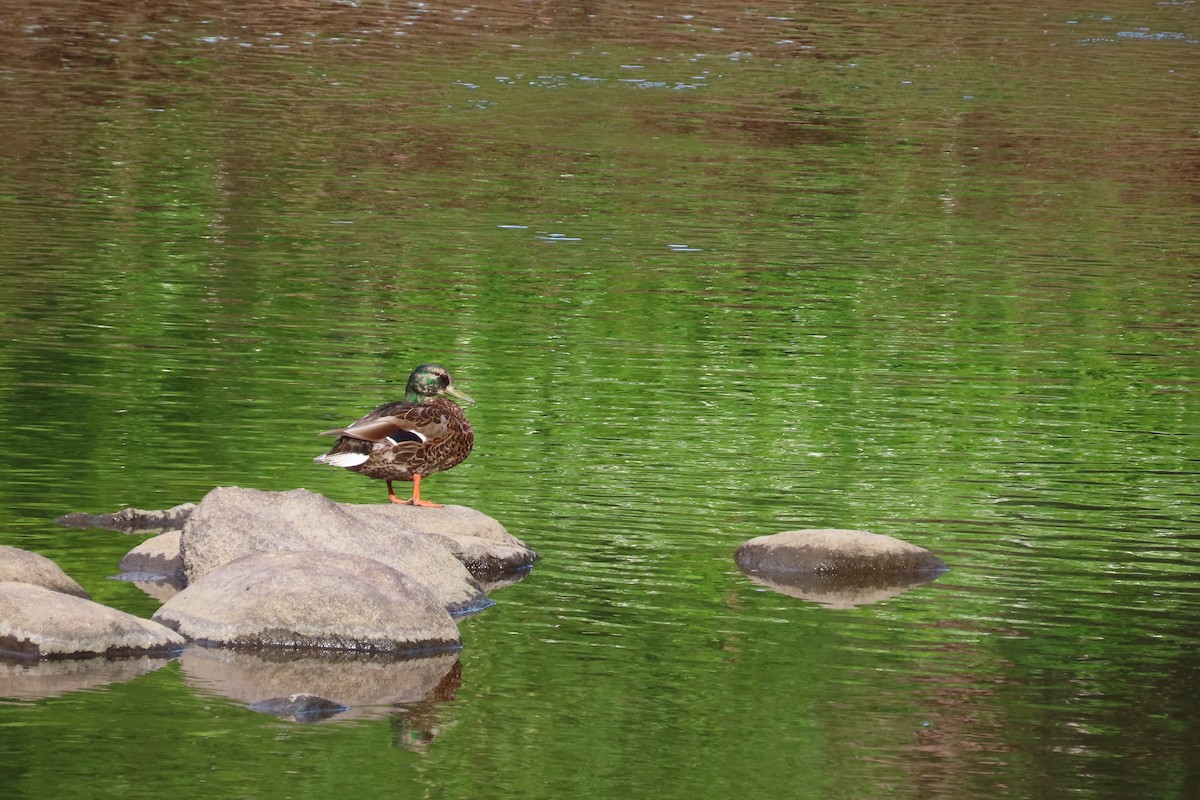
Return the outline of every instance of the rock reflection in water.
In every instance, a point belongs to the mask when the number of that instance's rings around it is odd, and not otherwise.
[[[524,580],[532,572],[531,569],[489,574],[475,577],[485,595],[490,595],[494,592],[514,585]]]
[[[877,603],[897,597],[913,588],[927,584],[938,578],[944,572],[927,572],[874,575],[867,573],[780,573],[744,572],[752,581],[773,591],[792,597],[817,603],[827,608],[846,609]]]
[[[282,652],[242,652],[193,646],[179,658],[182,671],[188,683],[198,690],[223,696],[250,706],[296,695],[310,695],[350,708],[346,712],[336,715],[338,719],[380,719],[394,713],[396,705],[452,699],[462,680],[457,654],[444,653],[422,658],[399,659],[342,652],[304,655]]]
[[[18,659],[0,656],[0,696],[17,699],[43,699],[129,681],[160,668],[169,662],[168,658],[147,656],[115,659],[100,658],[43,660],[32,663]]]
[[[181,576],[167,576],[150,573],[123,573],[113,576],[113,579],[131,583],[148,596],[164,604],[184,588],[184,582]]]

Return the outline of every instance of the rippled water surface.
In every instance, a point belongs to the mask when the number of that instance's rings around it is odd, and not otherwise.
[[[476,452],[461,466],[423,484],[423,495],[491,514],[544,556],[526,580],[495,593],[496,606],[463,621],[459,660],[397,666],[372,678],[395,690],[389,704],[307,726],[248,711],[229,676],[240,667],[191,656],[0,703],[0,781],[5,799],[110,796],[322,797],[349,792],[442,798],[796,798],[1193,797],[1200,793],[1200,441],[1200,106],[1200,16],[1194,2],[813,4],[312,2],[263,3],[0,2],[0,542],[52,556],[100,601],[148,617],[160,602],[113,576],[130,537],[56,527],[58,514],[195,501],[215,485],[313,489],[345,503],[384,500],[382,484],[310,464],[327,430],[397,395],[412,365],[436,359],[475,397]],[[952,566],[941,579],[873,604],[840,608],[767,590],[738,572],[732,551],[752,536],[808,527],[862,528],[928,546]],[[20,671],[0,672],[0,694],[16,695]]]

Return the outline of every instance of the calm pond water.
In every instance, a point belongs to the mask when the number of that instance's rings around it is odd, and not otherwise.
[[[1179,798],[1200,796],[1200,164],[1200,18],[1193,0],[1119,0],[1087,8],[1065,3],[597,3],[282,2],[4,2],[0,15],[0,542],[52,556],[100,601],[148,617],[160,602],[112,575],[133,538],[56,527],[58,514],[195,501],[214,485],[311,489],[348,503],[384,500],[382,484],[310,464],[329,442],[315,435],[397,395],[412,365],[436,359],[475,397],[476,451],[464,465],[423,485],[425,497],[480,508],[544,555],[534,572],[461,625],[465,646],[458,660],[395,667],[396,701],[307,726],[248,711],[227,673],[195,656],[89,680],[82,661],[77,691],[0,700],[0,793],[6,799],[116,796],[530,798]],[[738,572],[731,553],[750,537],[801,527],[859,527],[933,548],[953,569],[935,582],[874,605],[836,609],[766,590]]]

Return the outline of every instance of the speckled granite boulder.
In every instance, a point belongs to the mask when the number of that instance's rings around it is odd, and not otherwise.
[[[3,582],[0,586],[0,652],[28,659],[91,655],[119,656],[175,652],[185,645],[184,638],[159,624],[84,599],[25,583]]]
[[[437,652],[460,648],[458,628],[438,597],[423,585],[374,559],[323,550],[257,553],[226,563],[208,572],[162,606],[153,619],[202,644],[252,649],[273,648],[391,653]]]
[[[0,546],[0,581],[7,581],[31,584],[62,593],[90,600],[90,595],[51,560],[39,554],[8,546]]]
[[[496,520],[469,507],[422,508],[393,504],[340,504],[306,490],[267,492],[236,487],[217,487],[198,505],[189,503],[159,512],[130,508],[111,514],[71,513],[57,519],[62,524],[75,527],[102,527],[129,533],[169,531],[134,547],[120,564],[128,579],[146,580],[152,576],[194,580],[220,564],[255,551],[323,548],[381,559],[402,571],[426,580],[453,611],[473,611],[486,605],[485,592],[519,581],[535,564],[538,554],[506,531]],[[461,570],[449,564],[445,554],[455,557],[475,581],[467,584]]]
[[[458,559],[444,537],[414,530],[413,520],[420,522],[426,529],[482,531],[481,521],[491,519],[468,509],[462,515],[453,508],[430,508],[386,507],[386,512],[357,511],[368,507],[340,505],[319,494],[300,489],[284,492],[269,492],[233,487],[218,487],[205,496],[192,513],[182,533],[181,550],[187,580],[193,583],[224,564],[253,552],[324,550],[378,560],[425,584],[445,607],[454,612],[477,610],[490,604],[476,580]]]

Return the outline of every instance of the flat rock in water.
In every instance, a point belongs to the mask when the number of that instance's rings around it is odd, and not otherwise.
[[[183,562],[180,551],[181,531],[170,531],[153,537],[144,541],[131,549],[121,561],[119,566],[122,572],[146,576],[161,576],[168,577],[183,574]]]
[[[126,508],[114,513],[93,515],[82,512],[74,512],[58,517],[55,521],[64,526],[75,528],[101,528],[132,534],[154,533],[181,529],[195,507],[194,503],[184,503],[165,510],[146,510],[134,508]]]
[[[735,558],[740,568],[747,573],[792,573],[841,574],[862,573],[875,575],[928,572],[933,573],[944,572],[949,568],[929,550],[889,536],[854,530],[817,529],[789,531],[751,539],[738,549]]]
[[[199,643],[249,649],[342,650],[373,653],[437,652],[460,648],[458,628],[440,600],[424,586],[387,565],[366,557],[321,550],[257,553],[227,563],[207,573],[165,603],[154,616],[155,620]]]
[[[120,562],[121,574],[116,577],[121,580],[133,583],[146,594],[160,602],[165,602],[178,593],[186,583],[180,549],[181,531],[170,531],[147,539],[130,550]]]
[[[401,515],[356,514],[356,506],[342,506],[321,495],[301,489],[284,492],[269,492],[233,487],[217,487],[202,499],[185,525],[181,539],[181,552],[188,583],[193,583],[224,564],[254,552],[324,550],[378,560],[425,584],[444,607],[455,612],[476,610],[489,604],[478,583],[440,538],[417,532],[399,523]],[[413,508],[411,517],[439,514],[429,525],[434,525],[447,509]],[[443,516],[448,521],[456,518],[453,511]]]
[[[39,554],[9,546],[0,546],[0,582],[7,581],[31,584],[62,593],[90,600],[90,595],[51,560]]]
[[[0,652],[32,660],[41,658],[90,655],[120,656],[173,653],[187,644],[181,636],[153,621],[142,619],[79,597],[64,594],[27,583],[3,582],[0,586]]]

